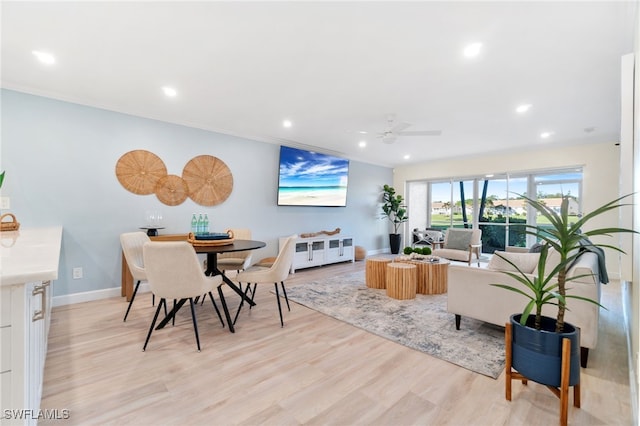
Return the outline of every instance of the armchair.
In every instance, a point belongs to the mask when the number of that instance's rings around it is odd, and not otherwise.
[[[412,235],[412,247],[415,247],[417,245],[427,245],[431,246],[433,242],[438,242],[442,241],[443,237],[443,233],[439,229],[433,228],[428,228],[424,229],[414,228]]]
[[[465,261],[470,265],[474,254],[476,256],[478,268],[480,266],[481,238],[481,229],[474,229],[448,228],[442,248],[433,250],[432,255],[441,257],[452,260]]]

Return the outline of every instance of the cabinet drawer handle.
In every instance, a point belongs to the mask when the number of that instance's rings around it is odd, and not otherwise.
[[[46,281],[39,285],[36,285],[32,291],[32,296],[41,295],[41,310],[34,311],[32,318],[32,322],[35,322],[39,320],[44,319],[47,307],[46,304],[46,291],[47,287],[51,285],[51,281]]]

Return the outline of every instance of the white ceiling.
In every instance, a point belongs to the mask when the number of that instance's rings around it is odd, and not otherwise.
[[[310,147],[363,162],[391,166],[485,152],[521,149],[525,147],[619,141],[620,56],[632,52],[635,2],[234,2],[2,2],[2,87],[141,116],[285,145]],[[374,136],[386,129],[388,113],[395,113],[399,121],[414,124],[406,130],[442,130],[441,136],[403,137],[390,146]],[[470,60],[462,55],[463,48],[470,42],[483,42],[482,54]],[[54,66],[38,64],[31,51],[49,51],[57,57]],[[161,86],[173,86],[179,93],[174,99],[163,96]],[[533,104],[525,115],[515,113],[517,104]],[[283,128],[282,119],[291,119],[293,127]],[[555,132],[550,138],[540,139],[542,131]],[[368,143],[365,149],[357,145],[362,139]]]

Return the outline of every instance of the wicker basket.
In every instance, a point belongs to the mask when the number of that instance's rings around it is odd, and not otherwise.
[[[5,213],[7,214],[2,214],[0,217],[0,231],[16,231],[19,229],[20,225],[15,216],[11,213]],[[12,220],[10,221],[5,221],[5,218],[9,218]]]
[[[233,236],[234,235],[230,234],[230,238],[226,239],[208,240],[200,240],[196,239],[193,233],[189,233],[188,240],[186,240],[194,246],[220,246],[233,244],[234,240]]]

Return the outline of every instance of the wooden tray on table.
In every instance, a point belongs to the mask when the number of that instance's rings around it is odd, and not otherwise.
[[[193,233],[189,233],[187,241],[194,246],[221,246],[226,245],[233,244],[234,240],[233,233],[228,231],[227,235],[230,237],[226,238],[206,239],[198,239]]]

